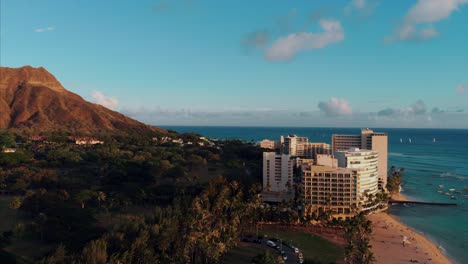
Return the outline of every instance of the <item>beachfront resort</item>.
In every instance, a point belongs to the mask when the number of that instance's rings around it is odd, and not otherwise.
[[[326,143],[309,142],[308,138],[295,135],[281,136],[279,141],[264,140],[259,143],[262,148],[270,150],[263,153],[263,198],[265,202],[276,202],[296,200],[302,201],[302,207],[310,212],[329,211],[336,218],[346,218],[359,211],[369,212],[381,208],[381,204],[375,203],[371,201],[379,192],[384,191],[387,180],[387,146],[388,136],[384,133],[377,133],[367,128],[362,130],[360,135],[340,135],[336,134],[332,136],[332,146]]]

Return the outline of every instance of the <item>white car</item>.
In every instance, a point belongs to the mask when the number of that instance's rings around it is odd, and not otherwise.
[[[269,240],[266,242],[268,246],[272,247],[276,247],[276,243],[272,242],[274,241]]]

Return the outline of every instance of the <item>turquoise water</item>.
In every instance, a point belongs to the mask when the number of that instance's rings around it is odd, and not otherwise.
[[[406,205],[394,206],[388,211],[399,218],[402,222],[423,233],[438,245],[457,263],[468,263],[468,200],[464,199],[462,195],[468,195],[467,191],[463,192],[463,188],[468,186],[468,130],[406,129],[377,129],[373,131],[387,132],[389,136],[389,166],[404,167],[406,171],[403,181],[403,189],[402,193],[411,199],[423,201],[446,202],[455,202],[459,205],[455,207],[425,206],[417,205],[410,206]],[[195,132],[212,138],[227,139],[238,139],[256,141],[267,139],[278,140],[280,135],[295,134],[309,137],[310,141],[330,143],[332,134],[359,134],[361,129],[353,128],[290,128],[268,127],[181,127],[171,126],[166,128],[181,132]],[[459,199],[453,200],[448,196],[436,192],[440,190],[447,192],[450,187],[462,192],[462,194],[453,194]],[[444,185],[444,189],[440,189],[438,185]]]

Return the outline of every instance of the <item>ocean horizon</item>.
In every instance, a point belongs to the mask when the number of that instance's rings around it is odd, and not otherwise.
[[[403,180],[402,193],[411,200],[431,202],[455,202],[459,205],[455,207],[448,207],[421,205],[393,205],[388,212],[410,227],[423,234],[438,246],[456,263],[463,263],[468,257],[468,226],[466,222],[468,218],[468,206],[463,196],[468,194],[463,189],[468,186],[468,129],[402,128],[371,128],[378,132],[384,132],[388,133],[389,160],[387,165],[406,168]],[[210,138],[225,139],[237,139],[257,142],[265,139],[278,140],[281,135],[295,134],[308,137],[311,142],[325,142],[331,144],[331,134],[359,134],[362,128],[314,127],[265,127],[243,126],[160,126],[165,129],[170,129],[181,133],[194,132]],[[451,195],[455,196],[456,200],[451,199]],[[448,190],[453,189],[458,192],[452,192]],[[451,192],[450,196],[444,193]]]

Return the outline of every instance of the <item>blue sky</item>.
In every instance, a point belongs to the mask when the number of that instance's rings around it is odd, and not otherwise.
[[[468,4],[468,0],[435,0],[381,1],[365,0],[331,1],[206,1],[199,0],[121,1],[1,0],[0,65],[10,67],[28,65],[45,67],[59,79],[66,88],[90,100],[154,125],[246,125],[279,126],[423,127],[468,128]]]

